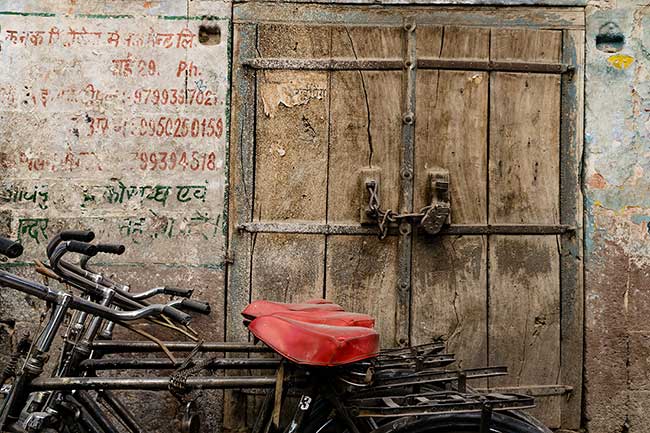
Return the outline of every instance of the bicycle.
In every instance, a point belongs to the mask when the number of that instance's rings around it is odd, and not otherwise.
[[[0,270],[0,286],[14,289],[43,300],[51,307],[49,316],[36,341],[21,341],[2,375],[4,400],[0,413],[0,430],[23,433],[84,432],[93,433],[146,432],[123,402],[112,393],[115,389],[171,391],[182,403],[181,433],[199,431],[201,423],[195,403],[187,396],[190,391],[200,389],[267,389],[253,432],[360,433],[470,433],[549,433],[541,423],[519,410],[535,406],[532,397],[517,394],[477,393],[467,384],[467,380],[507,374],[503,366],[460,370],[445,369],[454,363],[454,356],[444,352],[443,343],[433,343],[401,349],[380,350],[372,316],[344,311],[340,306],[324,300],[311,300],[297,305],[255,300],[242,313],[244,324],[259,343],[200,342],[189,325],[193,317],[188,312],[210,314],[209,304],[191,299],[192,290],[160,287],[136,293],[87,266],[97,253],[123,254],[124,246],[112,244],[91,244],[95,235],[89,231],[65,231],[54,237],[47,248],[49,267],[38,261],[36,271],[80,291],[81,297]],[[145,320],[173,330],[194,341],[163,342],[129,324],[137,320]],[[63,328],[64,343],[51,377],[44,377],[44,368],[53,340]],[[102,372],[113,370],[123,371],[141,370],[172,371],[168,376],[102,376]],[[138,333],[149,341],[111,340],[114,326],[122,326]],[[0,237],[0,253],[12,259],[23,254],[20,244]],[[267,375],[215,376],[213,371],[244,371],[270,369]],[[165,304],[149,303],[149,299],[157,294],[175,297]],[[229,354],[263,353],[275,356],[262,358],[228,357]],[[77,266],[63,259],[68,252],[82,255]],[[133,354],[164,353],[167,358],[143,358]],[[65,328],[67,314],[73,314]]]

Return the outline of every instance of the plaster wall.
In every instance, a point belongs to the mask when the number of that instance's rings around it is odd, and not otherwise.
[[[591,2],[587,8],[585,113],[586,117],[585,146],[583,173],[585,205],[586,336],[585,359],[585,421],[590,433],[628,432],[650,432],[650,279],[650,180],[648,176],[650,165],[650,6],[647,1],[613,0]]]
[[[230,61],[230,3],[222,1],[4,1],[0,1],[0,235],[18,238],[26,249],[20,260],[0,263],[20,275],[36,278],[31,261],[46,260],[45,247],[54,234],[63,229],[92,229],[100,242],[124,243],[128,251],[122,256],[98,256],[94,261],[117,280],[130,284],[133,291],[164,285],[195,289],[195,297],[210,302],[215,315],[192,322],[201,339],[218,341],[224,339],[224,274]],[[44,307],[41,302],[7,289],[0,291],[0,365],[4,365],[12,343],[25,332],[35,335]],[[176,400],[167,393],[133,393],[125,395],[143,424],[153,431],[176,431]],[[214,431],[220,424],[221,392],[203,392],[195,395],[208,419],[204,431]],[[176,336],[144,325],[144,329],[165,340]],[[114,338],[138,338],[125,330]]]

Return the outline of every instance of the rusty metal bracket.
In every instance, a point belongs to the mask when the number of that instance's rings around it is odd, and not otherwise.
[[[451,209],[449,189],[450,179],[449,171],[441,168],[434,168],[427,171],[428,178],[430,207],[428,207],[419,223],[426,233],[433,235],[438,234],[445,224],[450,224]]]

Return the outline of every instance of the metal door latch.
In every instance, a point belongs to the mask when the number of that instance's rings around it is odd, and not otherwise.
[[[430,199],[430,205],[424,210],[424,214],[419,223],[426,233],[433,235],[439,233],[443,226],[450,223],[450,215],[451,211],[449,189],[450,178],[448,170],[440,168],[428,169],[428,179]]]
[[[378,224],[380,239],[386,238],[389,226],[406,222],[412,224],[417,224],[427,233],[433,235],[439,233],[443,226],[450,223],[449,171],[441,168],[427,170],[429,190],[429,204],[418,212],[406,213],[398,213],[388,209],[382,209],[379,194],[380,185],[379,178],[379,169],[362,169],[360,173],[360,184],[362,196],[368,199],[361,205],[360,224]]]

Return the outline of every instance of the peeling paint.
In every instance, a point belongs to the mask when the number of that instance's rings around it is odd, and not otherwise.
[[[640,433],[647,431],[647,424],[639,423],[638,409],[630,397],[630,391],[644,385],[635,358],[634,332],[645,327],[650,306],[647,288],[647,275],[650,263],[650,181],[647,177],[650,167],[650,46],[650,9],[646,3],[630,0],[591,1],[587,10],[586,119],[585,128],[585,171],[589,176],[584,180],[586,299],[585,407],[587,427],[590,432],[621,431]]]
[[[611,56],[607,59],[608,63],[617,69],[622,70],[626,69],[634,62],[634,58],[632,56],[621,54]]]

